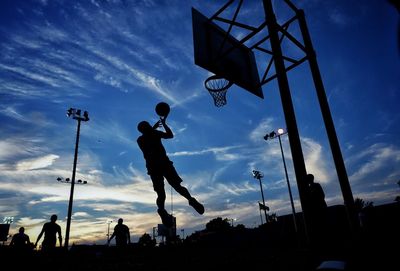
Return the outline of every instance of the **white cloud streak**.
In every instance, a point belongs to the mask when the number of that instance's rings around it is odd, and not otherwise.
[[[17,163],[16,168],[19,171],[23,171],[39,169],[44,168],[51,166],[54,162],[55,160],[59,158],[59,156],[54,154],[51,154],[44,156],[20,161]]]
[[[235,149],[241,148],[243,146],[227,146],[225,147],[214,147],[196,151],[181,151],[172,153],[168,153],[168,155],[172,157],[181,156],[187,156],[202,155],[211,153],[215,155],[217,160],[223,161],[227,161],[236,160],[239,156],[240,155],[230,153],[226,153],[229,151]]]
[[[349,159],[349,163],[353,164],[357,164],[358,169],[349,177],[353,182],[357,182],[368,179],[368,176],[375,172],[377,172],[383,168],[391,167],[393,165],[397,165],[400,160],[400,150],[393,145],[389,145],[382,143],[376,143],[352,157]],[[356,162],[363,161],[361,165]]]

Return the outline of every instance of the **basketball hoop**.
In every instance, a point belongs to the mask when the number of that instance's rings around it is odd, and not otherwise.
[[[216,107],[221,107],[225,105],[226,105],[227,101],[226,100],[226,93],[229,87],[230,87],[234,84],[222,77],[215,75],[213,75],[206,79],[205,83],[205,87],[209,92],[213,99]]]

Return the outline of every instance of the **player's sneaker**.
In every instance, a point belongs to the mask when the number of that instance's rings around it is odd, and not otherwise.
[[[205,210],[203,205],[196,200],[196,199],[192,197],[189,201],[189,205],[191,205],[199,214],[203,214]]]

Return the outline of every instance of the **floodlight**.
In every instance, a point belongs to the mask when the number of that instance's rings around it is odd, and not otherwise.
[[[67,116],[70,117],[70,116],[75,114],[75,109],[73,108],[71,108],[67,110]]]
[[[84,116],[84,121],[88,121],[89,119],[88,112],[86,111],[84,111],[83,118]]]

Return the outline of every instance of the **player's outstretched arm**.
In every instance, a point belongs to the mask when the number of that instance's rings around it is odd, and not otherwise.
[[[165,133],[164,138],[173,138],[173,136],[174,136],[172,131],[166,123],[166,122],[165,118],[164,118],[160,120],[162,125],[165,130]]]

